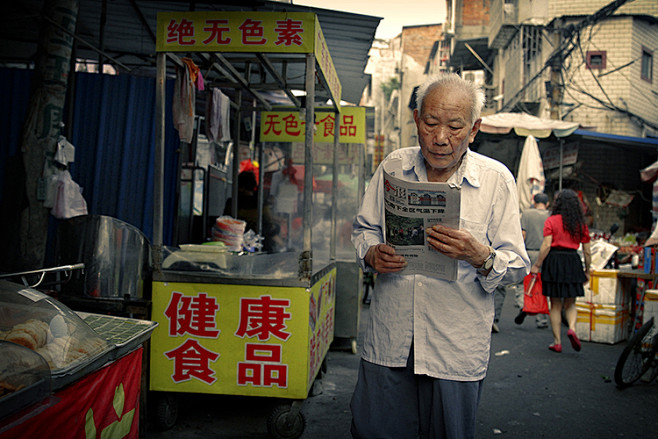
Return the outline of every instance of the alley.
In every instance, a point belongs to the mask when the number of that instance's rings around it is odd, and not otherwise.
[[[643,439],[655,436],[658,431],[658,383],[639,383],[623,391],[616,388],[613,379],[615,365],[625,343],[613,345],[583,342],[583,350],[578,354],[568,347],[559,355],[546,349],[551,340],[550,329],[536,329],[533,318],[529,318],[520,326],[512,322],[517,310],[508,296],[503,311],[499,334],[493,334],[490,366],[480,406],[477,439],[518,439],[541,438],[561,439],[584,438],[605,438]],[[211,438],[234,439],[269,439],[265,421],[277,401],[261,398],[208,395],[181,395],[179,421],[174,428],[166,432],[148,431],[147,439],[192,439]],[[302,439],[350,439],[349,429],[350,423],[349,400],[355,383],[359,356],[348,352],[331,350],[327,357],[327,372],[313,390],[318,394],[306,398],[302,408],[307,424]],[[361,328],[368,317],[368,308],[364,307],[361,317]]]

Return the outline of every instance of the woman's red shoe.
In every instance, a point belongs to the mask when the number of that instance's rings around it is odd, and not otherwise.
[[[581,343],[575,332],[573,330],[569,329],[567,333],[567,335],[569,339],[574,350],[579,351],[581,350]]]
[[[554,352],[560,353],[562,352],[562,348],[561,344],[554,344],[556,345],[551,345],[547,348],[550,350]]]

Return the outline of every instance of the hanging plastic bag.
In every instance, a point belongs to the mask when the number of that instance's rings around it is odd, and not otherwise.
[[[549,314],[549,310],[547,298],[543,295],[541,277],[539,274],[527,274],[524,279],[524,302],[523,311],[529,315],[542,314]]]
[[[58,176],[57,187],[54,206],[50,213],[58,219],[68,219],[77,216],[88,214],[87,205],[85,200],[82,195],[82,190],[78,184],[73,181],[68,171],[61,171]]]

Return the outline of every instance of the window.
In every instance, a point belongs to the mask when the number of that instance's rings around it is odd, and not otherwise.
[[[586,56],[586,65],[587,69],[599,69],[601,70],[606,68],[606,51],[587,51]]]
[[[641,63],[641,78],[651,83],[652,81],[653,59],[653,52],[643,46],[642,50]]]

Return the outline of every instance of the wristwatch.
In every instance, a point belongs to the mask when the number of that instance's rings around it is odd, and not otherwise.
[[[477,270],[480,274],[484,274],[491,270],[493,266],[496,255],[496,253],[493,247],[489,246],[489,254],[485,259],[480,267],[477,268]]]

